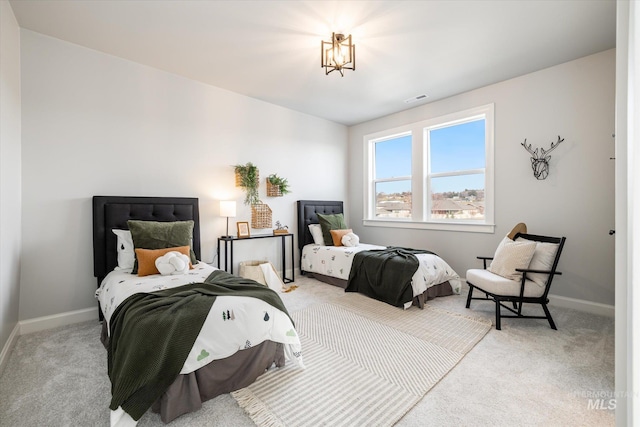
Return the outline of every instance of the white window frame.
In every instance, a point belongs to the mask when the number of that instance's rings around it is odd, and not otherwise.
[[[364,194],[363,225],[367,226],[472,232],[493,233],[495,228],[494,217],[494,103],[469,109],[364,136]],[[379,180],[375,180],[375,143],[410,134],[412,137],[412,173],[411,178],[412,200],[412,218],[375,218],[375,184],[382,181],[402,179],[407,177]],[[439,128],[481,119],[485,119],[485,169],[443,172],[438,174],[428,174],[428,131]],[[434,177],[464,175],[472,173],[485,173],[485,220],[435,219],[430,218],[430,180]]]
[[[400,181],[409,181],[413,184],[413,164],[412,167],[411,175],[386,178],[376,178],[375,161],[375,143],[385,142],[394,139],[409,136],[412,138],[412,148],[413,146],[413,135],[411,131],[406,131],[390,135],[388,134],[381,138],[375,138],[370,141],[371,145],[370,146],[372,151],[371,156],[370,171],[371,169],[370,190],[373,200],[372,199],[373,204],[371,207],[372,216],[375,217],[376,209],[376,184],[380,183]],[[391,220],[395,220],[392,218],[385,218]],[[413,192],[413,186],[412,187],[412,194]],[[412,201],[412,207],[413,205],[413,199]]]

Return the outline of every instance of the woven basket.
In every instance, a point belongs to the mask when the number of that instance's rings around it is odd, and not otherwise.
[[[235,186],[238,187],[242,187],[242,179],[239,173],[235,172]],[[259,171],[256,172],[257,178],[258,183],[259,181]]]
[[[267,196],[272,197],[282,197],[283,195],[281,191],[279,186],[271,184],[271,183],[268,178],[266,179],[267,185]]]
[[[256,204],[251,206],[251,228],[257,229],[272,228],[272,211],[267,204]]]
[[[262,264],[270,262],[266,260],[252,260],[250,261],[244,261],[239,263],[239,271],[238,275],[241,277],[250,279],[255,281],[263,285],[267,285],[262,270],[260,266]]]

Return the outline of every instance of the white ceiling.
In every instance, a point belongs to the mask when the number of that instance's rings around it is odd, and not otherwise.
[[[11,0],[11,5],[21,27],[285,107],[348,125],[359,123],[615,47],[615,0],[541,0],[345,1],[231,1],[91,0],[49,1]],[[326,76],[320,65],[320,40],[329,40],[332,31],[352,34],[356,46],[357,68],[341,77],[337,72]],[[425,93],[428,99],[407,105],[403,100]]]

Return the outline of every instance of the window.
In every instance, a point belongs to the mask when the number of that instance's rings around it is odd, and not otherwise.
[[[447,219],[453,219],[484,220],[485,184],[485,151],[486,120],[482,117],[459,123],[442,126],[437,126],[425,129],[425,140],[427,148],[427,198],[427,218],[432,220]]]
[[[374,151],[374,176],[373,180],[375,199],[375,217],[380,218],[411,218],[411,154],[412,142],[411,135],[407,134],[380,140],[373,141]]]
[[[493,104],[480,107],[365,136],[365,148],[367,163],[365,169],[365,225],[467,231],[493,232]]]

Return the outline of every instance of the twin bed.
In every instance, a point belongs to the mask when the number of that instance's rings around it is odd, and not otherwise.
[[[349,291],[358,291],[353,287],[355,272],[351,268],[357,253],[372,250],[380,251],[386,248],[384,246],[365,244],[361,244],[351,247],[316,244],[310,230],[310,225],[319,223],[318,214],[331,215],[343,213],[343,201],[336,201],[299,200],[297,204],[297,220],[298,244],[300,251],[300,269],[302,274],[310,274],[315,278],[330,284],[344,288]],[[411,280],[411,295],[403,304],[405,309],[413,304],[422,308],[426,300],[455,293],[459,293],[461,284],[457,273],[440,257],[432,253],[419,253],[414,255],[418,261],[418,267]],[[376,297],[369,292],[369,296]],[[396,300],[402,299],[398,295]]]
[[[148,363],[135,360],[129,354],[138,353],[143,358],[149,358],[149,348],[136,348],[128,344],[145,338],[148,333],[160,329],[170,331],[177,327],[172,321],[193,310],[180,310],[181,302],[169,307],[163,318],[153,318],[142,335],[126,342],[121,334],[114,343],[114,331],[132,331],[144,327],[145,322],[132,317],[135,310],[124,311],[132,298],[149,296],[151,292],[173,292],[179,290],[185,301],[195,297],[191,291],[197,284],[207,281],[210,276],[218,275],[213,284],[202,285],[206,294],[212,287],[234,282],[215,298],[198,334],[190,348],[181,349],[188,354],[178,374],[168,378],[166,390],[150,403],[153,411],[159,412],[164,422],[169,422],[182,414],[198,410],[206,400],[247,386],[273,365],[282,366],[287,362],[302,366],[300,342],[287,311],[278,308],[279,296],[267,288],[258,286],[274,300],[273,305],[259,299],[236,294],[226,295],[230,288],[252,287],[241,279],[227,274],[202,262],[197,263],[185,274],[163,276],[155,274],[142,277],[131,273],[131,267],[121,265],[125,251],[132,249],[114,234],[113,230],[128,230],[131,219],[176,224],[193,221],[191,247],[196,258],[200,260],[200,236],[198,198],[112,197],[95,196],[93,200],[94,250],[94,273],[98,281],[97,297],[104,317],[102,339],[108,351],[109,376],[112,380],[111,425],[133,425],[148,408],[137,400],[157,387],[140,384],[120,384],[138,380],[138,369]],[[133,389],[132,398],[116,400],[123,387]],[[183,332],[177,331],[175,340],[154,347],[154,351],[182,340]],[[159,361],[157,372],[148,375],[167,376]],[[125,380],[118,383],[113,380],[120,372]],[[158,303],[154,301],[151,311],[156,309]]]
[[[134,246],[130,226],[138,220],[167,226],[192,224],[192,233],[188,242],[193,260],[200,260],[200,233],[198,199],[191,198],[94,196],[93,201],[94,272],[99,284],[96,293],[100,306],[100,317],[104,319],[101,339],[108,351],[109,376],[112,382],[111,426],[134,425],[150,406],[166,424],[183,414],[200,409],[203,402],[216,396],[246,387],[269,368],[289,363],[303,367],[299,337],[279,295],[267,288],[226,273],[202,262],[194,262],[191,270],[177,274],[139,276],[132,273]],[[314,244],[308,225],[318,223],[318,214],[338,214],[343,212],[343,203],[336,201],[298,201],[298,241],[301,252],[301,272],[310,274],[323,281],[346,288],[355,253],[385,247],[364,244],[353,247],[325,246]],[[422,307],[426,299],[459,291],[459,276],[437,254],[417,254],[419,266],[411,281],[411,294],[405,308],[413,303]],[[178,347],[184,357],[173,371],[165,370],[163,363],[172,360],[172,356],[161,355],[160,360],[146,361],[156,348]],[[183,301],[212,297],[213,289],[217,291],[196,322],[197,328],[180,329],[180,323],[193,323],[196,310]],[[138,384],[139,377],[150,377],[161,384]],[[147,313],[154,313],[161,305],[167,311],[146,318]],[[187,343],[182,343],[184,334],[195,336]],[[143,259],[136,257],[135,264],[142,269]],[[158,335],[158,341],[148,341],[150,335]],[[173,334],[174,339],[166,339],[164,331]],[[138,312],[144,312],[146,316],[136,317]],[[145,370],[158,365],[155,371]],[[151,236],[160,240],[166,236]],[[256,298],[255,293],[267,294]]]

